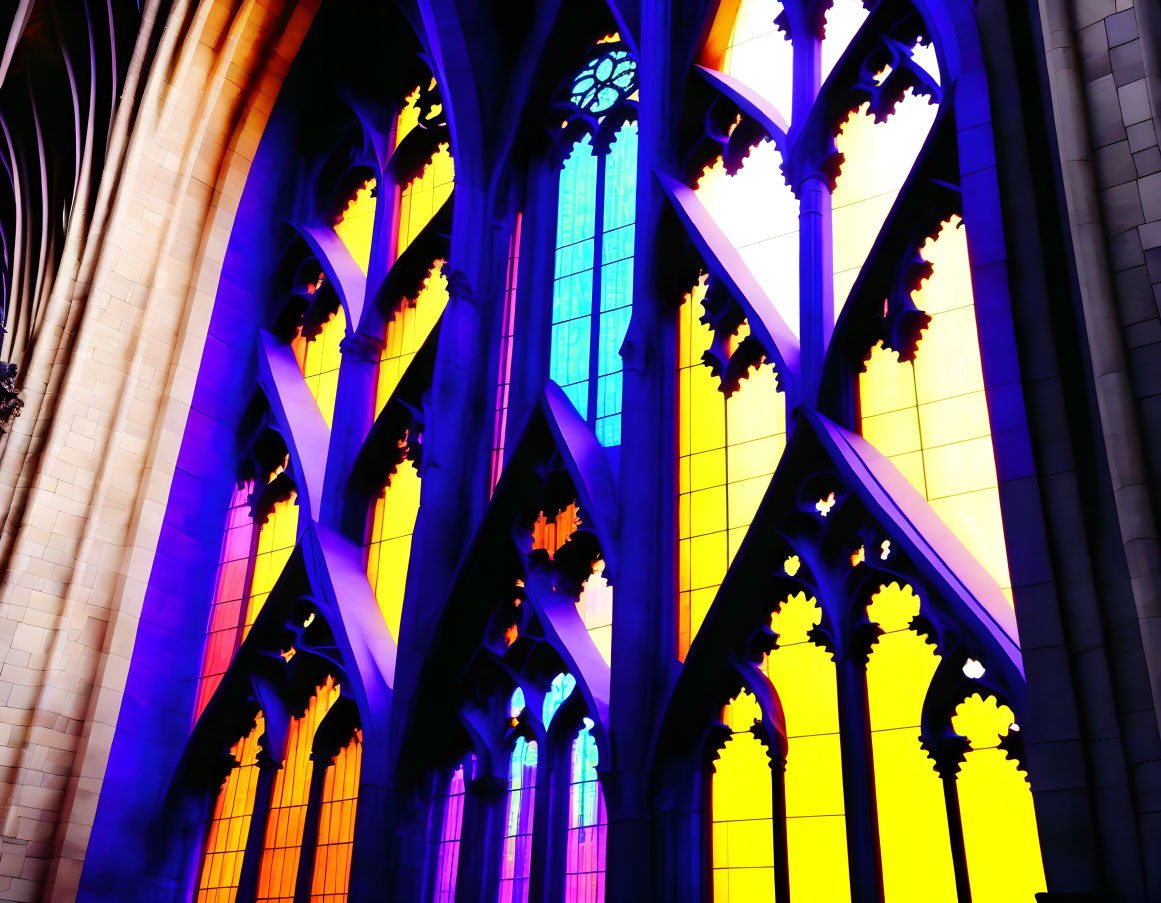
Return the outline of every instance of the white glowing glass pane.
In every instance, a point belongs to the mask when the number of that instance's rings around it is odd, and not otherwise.
[[[789,123],[792,112],[793,80],[793,47],[785,34],[773,23],[783,12],[782,4],[776,0],[746,0],[741,3],[723,63],[723,71],[742,82],[773,104]]]
[[[940,85],[939,64],[933,41],[928,44],[917,43],[911,50],[912,59],[931,76],[936,85]]]
[[[799,328],[799,209],[797,200],[786,183],[781,169],[782,157],[773,141],[764,140],[754,147],[736,175],[729,176],[721,160],[706,169],[697,186],[697,196],[740,255],[790,329],[797,335]]]
[[[962,670],[965,676],[974,680],[983,677],[986,672],[985,667],[978,661],[971,658],[968,658],[963,666]]]
[[[840,129],[835,145],[845,157],[832,199],[834,310],[837,318],[876,238],[929,133],[938,109],[924,96],[915,96],[909,89],[886,122],[876,123],[866,103],[850,114]]]
[[[835,0],[825,16],[825,35],[821,48],[821,74],[824,81],[867,17],[868,12],[860,0]]]

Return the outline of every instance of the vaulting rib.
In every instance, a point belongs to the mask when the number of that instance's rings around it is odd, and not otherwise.
[[[317,258],[340,298],[348,324],[360,323],[367,296],[367,278],[353,258],[346,246],[333,229],[319,225],[305,225],[291,222],[291,226],[301,235]]]
[[[259,364],[259,382],[279,423],[284,426],[287,434],[283,437],[302,477],[298,484],[300,506],[304,507],[309,519],[317,519],[323,488],[329,444],[330,432],[306,383],[290,346],[280,342],[268,331],[264,329],[260,331]]]
[[[605,450],[597,441],[587,422],[582,419],[569,399],[555,382],[550,381],[546,384],[542,400],[548,425],[578,492],[578,503],[602,540],[602,551],[611,574],[618,574],[620,538],[619,509],[614,476]]]
[[[352,659],[348,664],[348,670],[359,675],[365,693],[390,692],[394,684],[397,650],[368,579],[364,558],[364,548],[355,544],[349,539],[322,526],[311,525],[308,529],[317,529],[317,543],[303,543],[303,553],[308,563],[308,569],[317,574],[329,607],[328,622],[334,630],[341,627]],[[367,677],[373,674],[379,674],[382,683],[373,682]],[[384,707],[389,700],[385,696],[380,702]],[[371,705],[367,710],[374,710],[376,705]]]
[[[698,64],[694,70],[709,84],[727,97],[745,114],[759,122],[779,147],[785,158],[789,155],[786,140],[789,127],[781,113],[763,96],[755,92],[748,86],[732,76]]]
[[[540,616],[540,622],[548,640],[563,658],[569,670],[583,682],[580,688],[593,708],[602,726],[607,724],[610,693],[611,669],[598,650],[577,609],[574,599],[562,593],[555,592],[544,578],[530,575],[524,587],[527,597]]]
[[[1015,614],[999,586],[896,467],[863,438],[842,428],[817,412],[807,411],[805,416],[834,461],[849,469],[851,486],[859,489],[862,500],[888,531],[917,551],[912,560],[928,562],[948,589],[955,594],[964,608],[972,611],[1023,676]]]
[[[778,372],[780,389],[784,392],[797,383],[800,372],[800,347],[797,339],[738,252],[697,197],[695,192],[683,183],[658,173],[657,177],[691,238],[713,275],[721,279],[746,312],[751,331],[759,340],[773,359]]]

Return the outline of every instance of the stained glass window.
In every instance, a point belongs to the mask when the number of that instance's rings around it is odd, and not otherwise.
[[[702,361],[702,354],[710,347],[713,331],[699,321],[707,288],[704,276],[679,308],[678,389],[678,655],[683,659],[751,522],[785,446],[785,402],[768,367],[750,374],[728,398],[720,389],[719,381]],[[744,323],[731,341],[739,344],[750,332]]]
[[[464,765],[460,763],[453,771],[441,796],[440,815],[440,828],[437,841],[437,852],[432,903],[454,903],[463,821],[464,802],[466,791],[466,779],[471,777],[470,767],[466,773]]]
[[[371,178],[358,187],[339,216],[334,228],[336,233],[347,248],[356,263],[365,275],[368,270],[374,231],[377,200],[377,179]]]
[[[1040,853],[1034,808],[1026,777],[1018,770],[1017,764],[1000,745],[1003,740],[1020,731],[1011,709],[979,694],[974,694],[958,706],[952,722],[954,732],[968,739],[970,746],[956,779],[957,799],[961,816],[965,853],[973,900],[1029,899],[1045,887],[1045,877]]]
[[[454,164],[448,143],[442,143],[419,174],[401,188],[398,222],[397,256],[402,254],[439,210],[450,195],[454,186]]]
[[[297,336],[291,343],[304,378],[328,426],[332,425],[337,393],[339,370],[341,363],[340,345],[346,333],[346,316],[340,304],[323,324],[316,335],[309,339],[303,336],[301,325]]]
[[[799,903],[829,903],[850,898],[836,669],[829,652],[810,637],[810,632],[821,620],[822,613],[815,600],[802,593],[785,600],[771,622],[778,639],[778,647],[766,657],[765,669],[775,688],[785,721],[787,749],[784,771],[786,857],[791,898]]]
[[[275,502],[265,521],[256,524],[250,514],[254,484],[248,481],[235,488],[227,514],[227,524],[220,555],[215,590],[193,717],[197,719],[212,696],[290,556],[297,540],[298,509],[293,488],[287,497]],[[290,462],[288,458],[268,478],[272,482]]]
[[[305,821],[314,764],[311,755],[314,737],[320,723],[339,696],[340,690],[333,678],[328,678],[310,699],[305,713],[291,720],[285,761],[275,777],[267,819],[262,858],[260,862],[256,900],[260,903],[294,903]]]
[[[578,599],[577,608],[588,633],[606,663],[611,665],[611,653],[613,610],[613,587],[604,575],[605,563],[603,559],[597,559],[592,566],[592,571],[583,584]]]
[[[599,760],[596,742],[591,732],[595,722],[585,717],[582,728],[571,745],[568,824],[565,877],[565,903],[603,903],[605,886],[605,851],[607,824],[603,794],[596,770]]]
[[[243,639],[257,617],[296,546],[299,510],[295,492],[291,491],[288,497],[275,502],[265,522],[260,525],[243,633]]]
[[[243,606],[247,598],[254,531],[254,522],[250,514],[250,499],[254,483],[247,481],[235,488],[228,511],[216,579],[214,599],[211,609],[206,644],[194,713],[195,720],[200,715],[219,684],[241,639]]]
[[[712,822],[713,900],[717,903],[747,903],[758,900],[774,900],[773,794],[772,775],[767,750],[751,731],[752,724],[761,720],[761,711],[754,696],[743,689],[723,710],[722,721],[732,732],[718,756],[712,781]]]
[[[325,773],[319,815],[319,823],[310,895],[310,903],[346,903],[348,884],[354,844],[354,833],[363,746],[361,730],[356,730],[353,737],[337,754]]]
[[[562,704],[572,693],[576,685],[575,677],[567,673],[562,673],[554,677],[544,700],[542,718],[542,723],[547,728]]]
[[[931,317],[914,361],[903,361],[880,345],[874,348],[859,382],[862,435],[895,464],[1010,597],[1010,581],[1001,513],[997,473],[983,375],[966,234],[958,215],[945,222],[934,239],[928,240],[920,250],[921,257],[932,265],[932,274],[913,295],[916,306]]]
[[[394,639],[398,640],[413,534],[420,503],[420,478],[414,461],[406,459],[397,466],[384,487],[371,506],[366,554],[368,578],[374,591],[382,614]]]
[[[435,260],[432,264],[420,290],[414,299],[404,298],[388,321],[380,360],[375,405],[375,415],[382,411],[417,353],[431,332],[448,302],[447,279],[443,272],[444,260]]]
[[[554,272],[550,375],[564,390],[580,414],[592,424],[599,441],[606,446],[620,446],[622,368],[620,351],[628,326],[632,306],[636,192],[637,126],[631,120],[618,127],[607,151],[596,150],[591,133],[573,144],[559,176],[556,253]],[[625,50],[609,50],[596,58],[574,83],[572,101],[588,114],[602,116],[635,90],[636,64]]]
[[[260,712],[252,731],[232,747],[230,753],[237,764],[232,768],[217,795],[204,849],[196,899],[196,903],[234,903],[253,814],[259,769],[257,758],[260,750],[259,741],[265,731],[264,717]]]
[[[592,115],[600,115],[607,112],[620,100],[632,94],[637,88],[637,70],[635,62],[625,49],[611,49],[595,57],[575,78],[572,85],[570,99],[578,108]]]
[[[917,31],[887,38],[877,7],[854,0],[828,2],[823,29],[803,28],[779,0],[743,0],[720,8],[700,63],[716,99],[706,114],[705,146],[722,150],[702,168],[695,192],[667,189],[714,276],[687,295],[680,313],[678,360],[678,655],[686,656],[786,447],[785,398],[841,429],[858,430],[914,487],[1010,598],[1008,564],[966,229],[953,200],[939,220],[917,224],[899,214],[936,181],[909,182],[924,150],[943,103],[934,45]],[[885,899],[966,899],[995,899],[1028,899],[1044,887],[1031,796],[1013,754],[1019,734],[1010,708],[977,694],[959,705],[949,727],[970,742],[959,769],[935,762],[934,737],[920,734],[932,715],[933,680],[948,642],[913,588],[895,581],[856,601],[880,633],[869,647],[865,676],[837,678],[850,626],[824,623],[823,606],[803,593],[783,600],[770,623],[778,642],[762,661],[785,724],[786,761],[775,765],[773,809],[756,803],[752,787],[766,788],[765,762],[744,765],[744,750],[756,742],[739,734],[763,714],[744,690],[722,716],[731,730],[712,777],[714,900],[773,899],[779,881],[795,902],[849,900],[847,807],[868,804],[846,794],[868,776],[844,774],[843,750],[868,748],[878,853]],[[851,567],[889,557],[892,539],[879,538],[849,554]],[[802,137],[820,115],[836,149],[804,147]],[[776,397],[767,365],[788,350],[794,361],[777,378],[787,396]],[[839,696],[847,706],[866,707],[864,727],[846,717],[840,742]],[[866,342],[866,366],[850,339],[863,324],[877,334]],[[760,331],[764,360],[733,356]],[[742,360],[740,383],[704,366]],[[826,518],[842,500],[824,490],[814,509]],[[732,416],[730,407],[749,394],[760,403],[746,416]],[[772,815],[751,843],[733,836]],[[752,451],[735,444],[737,430],[750,430]],[[742,311],[733,321],[720,314],[727,303]],[[981,677],[986,665],[972,661],[968,679]],[[806,560],[793,559],[784,570],[792,578]],[[910,273],[889,285],[880,272]],[[833,373],[843,373],[848,384],[825,384]],[[842,602],[824,599],[835,620]],[[733,334],[712,331],[724,320]]]
[[[497,383],[494,410],[494,419],[491,457],[491,487],[494,488],[499,479],[503,466],[507,428],[513,347],[515,332],[516,295],[518,279],[520,246],[522,226],[522,214],[518,213],[514,229],[510,239],[503,308],[502,312]]]
[[[531,870],[532,837],[537,777],[537,743],[521,736],[516,739],[509,760],[509,785],[506,796],[504,829],[501,862],[501,873],[498,899],[500,903],[527,903],[529,894],[529,881]]]

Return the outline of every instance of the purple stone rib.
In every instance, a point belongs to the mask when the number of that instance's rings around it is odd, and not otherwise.
[[[353,332],[361,321],[366,301],[367,289],[367,278],[351,255],[346,246],[333,229],[320,225],[307,225],[291,223],[318,259],[327,277],[332,283],[342,303],[349,328]]]
[[[932,509],[930,505],[891,462],[860,436],[844,429],[815,411],[804,413],[836,463],[847,468],[849,485],[857,488],[863,501],[889,532],[903,544],[914,561],[928,561],[948,593],[974,614],[1012,661],[1013,666],[1023,674],[1015,614],[997,583]]]
[[[301,478],[297,480],[300,506],[305,510],[309,519],[317,519],[327,461],[330,433],[314,399],[304,380],[296,359],[290,347],[278,341],[269,331],[262,329],[260,333],[259,362],[259,382],[279,423],[284,427],[283,437]]]
[[[692,240],[715,276],[722,279],[732,294],[746,311],[752,333],[762,342],[769,356],[773,358],[779,376],[780,388],[785,391],[798,384],[800,372],[800,349],[798,340],[737,251],[692,189],[680,182],[664,175],[656,175]]]
[[[729,75],[697,64],[694,69],[702,78],[732,101],[743,113],[759,122],[767,131],[785,155],[786,151],[786,137],[790,128],[783,116],[766,98],[755,92],[747,85]]]

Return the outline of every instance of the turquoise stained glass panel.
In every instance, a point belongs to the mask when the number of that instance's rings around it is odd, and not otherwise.
[[[554,277],[550,377],[561,386],[580,414],[593,423],[597,439],[607,447],[621,444],[622,366],[620,351],[627,332],[632,307],[636,193],[637,125],[631,122],[621,125],[605,155],[594,155],[591,135],[575,143],[560,173]],[[603,195],[597,199],[598,184],[603,184]],[[600,265],[599,279],[595,278],[595,266]]]
[[[560,174],[557,220],[557,238],[554,274],[550,377],[561,386],[582,416],[587,413],[595,238],[598,158],[592,154],[592,137],[587,136],[575,144]]]
[[[635,242],[637,123],[625,123],[619,130],[606,158],[601,251],[600,322],[597,370],[598,379],[596,403],[596,436],[603,445],[615,446],[621,443],[622,365],[620,352],[629,324],[633,294],[633,269]]]

